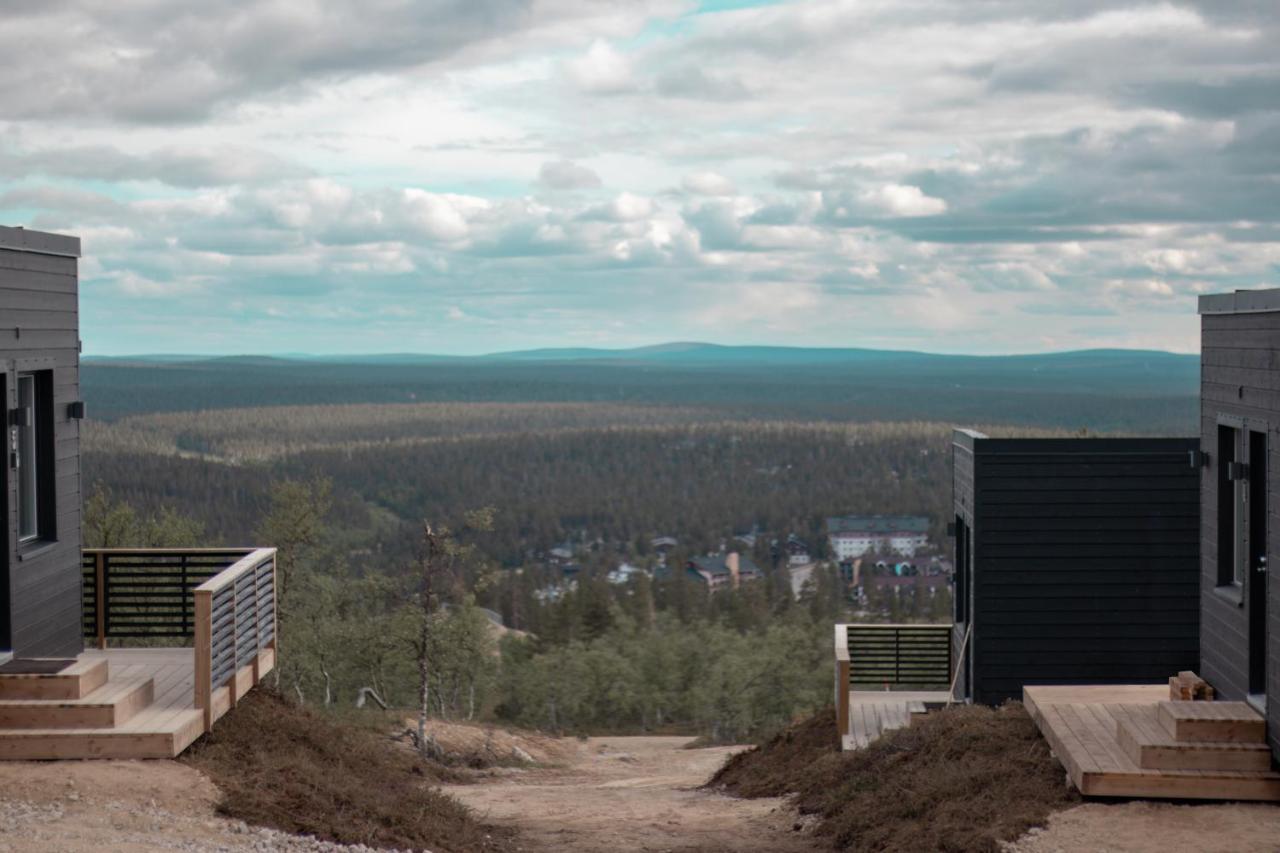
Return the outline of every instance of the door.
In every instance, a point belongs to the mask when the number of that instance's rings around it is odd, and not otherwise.
[[[1249,665],[1249,692],[1251,696],[1266,696],[1267,648],[1268,522],[1268,445],[1266,432],[1250,430],[1248,434],[1248,552],[1246,588],[1248,619]]]

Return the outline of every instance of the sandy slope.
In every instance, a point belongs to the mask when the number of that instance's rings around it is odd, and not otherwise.
[[[562,767],[503,773],[471,785],[450,786],[445,789],[492,821],[520,829],[523,851],[578,853],[645,851],[779,853],[815,850],[814,842],[793,829],[796,815],[779,800],[742,800],[697,790],[736,748],[684,750],[688,737],[604,737],[581,741],[561,739]]]

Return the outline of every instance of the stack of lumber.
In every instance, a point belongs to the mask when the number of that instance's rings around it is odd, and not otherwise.
[[[1215,698],[1214,689],[1193,671],[1182,671],[1169,679],[1170,701],[1211,701]]]

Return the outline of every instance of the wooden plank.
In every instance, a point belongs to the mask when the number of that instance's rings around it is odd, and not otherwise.
[[[40,675],[0,674],[0,699],[16,700],[20,699],[43,700],[72,700],[82,698],[105,684],[108,678],[108,666],[106,660],[98,661],[79,661],[60,673]]]
[[[193,699],[194,705],[202,711],[206,733],[211,731],[214,720],[212,709],[212,592],[198,589],[194,592],[194,695]]]
[[[1266,721],[1244,702],[1178,702],[1164,701],[1158,705],[1158,719],[1174,741],[1257,743],[1266,743]]]

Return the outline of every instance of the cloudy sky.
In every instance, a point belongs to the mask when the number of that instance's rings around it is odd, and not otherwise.
[[[1130,4],[1074,0],[794,0],[118,0],[0,0],[0,223],[76,233],[83,237],[82,300],[85,353],[485,352],[539,346],[633,346],[673,340],[903,348],[983,353],[1117,346],[1196,350],[1196,293],[1280,285],[1280,20],[1273,0]]]

